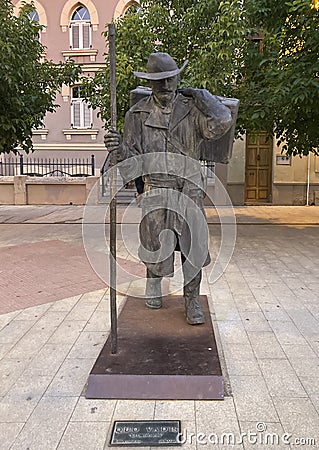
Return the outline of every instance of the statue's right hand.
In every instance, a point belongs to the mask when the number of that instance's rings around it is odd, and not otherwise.
[[[112,152],[117,150],[120,148],[122,141],[120,133],[114,130],[111,130],[107,132],[107,133],[104,137],[104,142],[105,146],[109,152]]]

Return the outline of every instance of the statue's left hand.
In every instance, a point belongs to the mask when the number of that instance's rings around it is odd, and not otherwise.
[[[192,88],[183,88],[179,89],[179,92],[183,95],[187,97],[191,97],[195,98],[196,94],[196,89]]]
[[[218,97],[211,94],[207,89],[201,89],[187,88],[181,90],[181,93],[187,97],[192,97],[197,108],[203,113],[207,116],[216,119],[221,122],[227,122],[231,123],[231,112],[229,108],[221,101],[222,97]]]

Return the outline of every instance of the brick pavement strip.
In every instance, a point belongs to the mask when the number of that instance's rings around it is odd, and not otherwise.
[[[56,239],[55,241],[46,241],[0,248],[0,271],[4,274],[0,282],[0,314],[28,307],[50,302],[106,287],[94,272],[89,263],[82,247],[61,241]]]

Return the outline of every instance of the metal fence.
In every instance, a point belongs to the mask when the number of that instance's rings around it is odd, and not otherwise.
[[[26,157],[21,155],[18,157],[2,157],[0,160],[0,176],[5,176],[24,175],[42,177],[48,176],[65,177],[79,177],[95,175],[95,156],[93,155],[89,158],[62,158],[58,159],[44,158],[40,158]]]
[[[204,174],[207,178],[208,183],[214,183],[215,179],[215,162],[214,162],[203,160],[202,162],[201,160],[202,169]]]

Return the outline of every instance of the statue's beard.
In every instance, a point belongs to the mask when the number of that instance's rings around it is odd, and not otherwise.
[[[171,104],[173,101],[175,94],[175,92],[169,91],[163,91],[165,90],[154,93],[154,95],[155,97],[158,102],[159,103],[164,107],[165,107]]]

